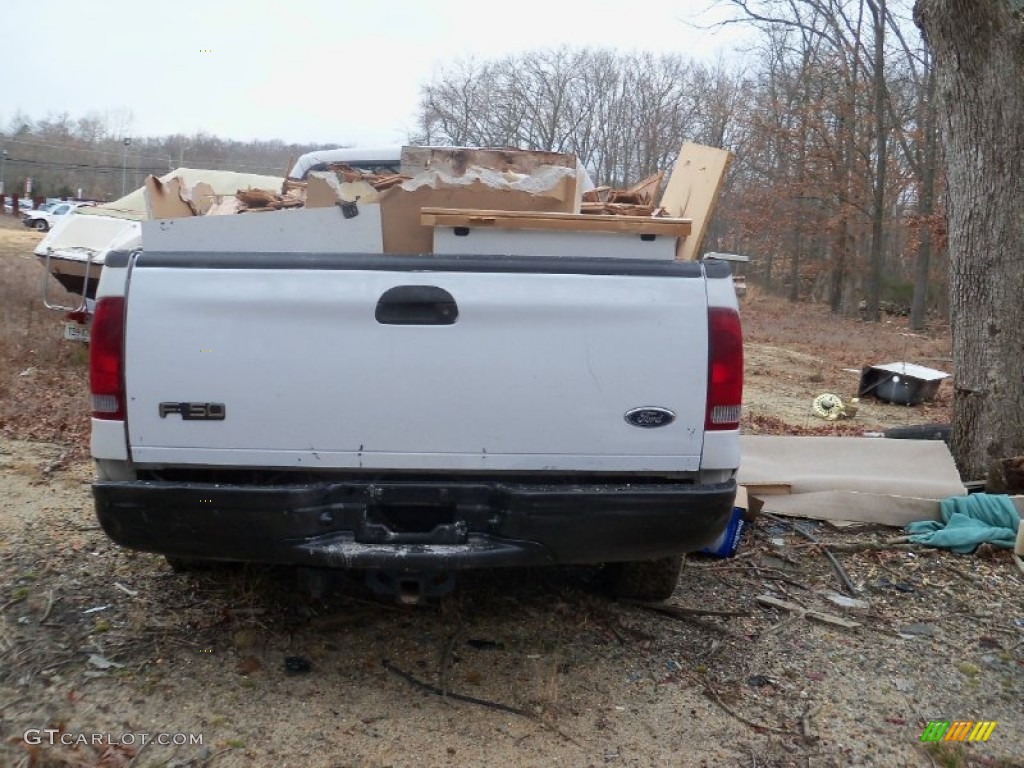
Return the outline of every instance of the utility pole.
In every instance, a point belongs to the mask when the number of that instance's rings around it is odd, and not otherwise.
[[[5,194],[4,180],[4,176],[6,160],[8,156],[8,150],[3,149],[0,155],[0,195]]]
[[[127,156],[128,148],[131,143],[131,139],[126,136],[123,140],[124,147],[123,160],[122,187],[122,198],[126,193],[126,178]]]

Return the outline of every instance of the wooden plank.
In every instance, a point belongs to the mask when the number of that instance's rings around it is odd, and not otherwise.
[[[807,619],[847,629],[854,629],[860,627],[860,623],[831,614],[806,609],[798,604],[782,600],[769,595],[761,595],[754,598],[757,603],[764,606],[781,609]]]
[[[684,142],[659,205],[667,210],[668,216],[688,218],[694,223],[691,235],[679,243],[676,257],[681,260],[693,260],[699,258],[702,243],[716,204],[719,193],[732,158],[731,152],[713,147]]]
[[[776,598],[770,595],[760,595],[755,598],[756,602],[767,607],[778,608],[790,612],[800,614],[804,613],[806,609],[801,605]]]
[[[852,621],[835,615],[814,611],[807,611],[804,615],[807,619],[847,629],[855,629],[862,625],[858,622]]]
[[[421,222],[424,226],[469,227],[490,227],[504,229],[521,229],[594,231],[671,236],[685,239],[691,230],[691,223],[688,219],[672,218],[658,218],[612,215],[584,214],[549,212],[454,209],[424,207],[421,211]]]
[[[651,217],[657,217],[656,214],[664,210],[651,205],[620,203],[597,202],[581,202],[580,213],[590,214],[607,215]]]

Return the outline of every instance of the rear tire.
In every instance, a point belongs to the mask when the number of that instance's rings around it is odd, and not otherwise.
[[[635,561],[610,564],[612,592],[618,597],[646,601],[662,601],[668,599],[673,594],[678,583],[683,561],[682,554],[648,561]]]
[[[44,220],[40,219],[33,222],[33,228],[40,232],[46,232],[48,229],[48,223]]]

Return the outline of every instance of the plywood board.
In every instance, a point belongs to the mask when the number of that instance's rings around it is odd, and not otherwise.
[[[699,258],[703,240],[717,201],[724,179],[732,158],[732,153],[722,149],[686,142],[682,147],[659,205],[665,209],[669,216],[691,219],[694,225],[690,236],[680,242],[676,257],[681,260],[693,260]]]
[[[564,230],[594,232],[608,232],[686,237],[691,229],[691,222],[686,219],[583,214],[572,213],[467,209],[449,209],[429,207],[422,209],[421,223],[427,226],[464,227],[483,227],[503,229],[546,230]]]

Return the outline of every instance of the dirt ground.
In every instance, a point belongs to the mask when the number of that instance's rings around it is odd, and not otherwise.
[[[672,599],[673,615],[610,598],[598,568],[482,573],[463,576],[456,594],[436,603],[411,608],[377,600],[352,576],[315,597],[294,571],[248,565],[180,575],[157,556],[128,551],[111,544],[95,521],[89,488],[83,348],[59,340],[60,317],[38,306],[40,267],[26,256],[39,236],[3,221],[0,237],[0,766],[783,766],[1021,766],[1024,752],[1024,578],[1003,552],[967,556],[891,543],[900,531],[802,524],[830,546],[853,581],[863,606],[837,606],[838,579],[823,555],[786,525],[762,518],[745,531],[738,557],[726,561],[691,555]],[[832,317],[823,308],[790,304],[752,291],[742,306],[747,346],[746,431],[861,435],[894,425],[949,420],[949,383],[927,407],[909,408],[865,401],[855,418],[832,424],[813,417],[809,401],[820,392],[854,395],[861,364],[907,360],[948,370],[949,334],[939,327],[931,337],[909,334],[902,318],[876,325]],[[996,721],[986,743],[922,745],[921,733],[932,720]],[[849,628],[822,623],[756,602],[766,595],[857,623]]]

